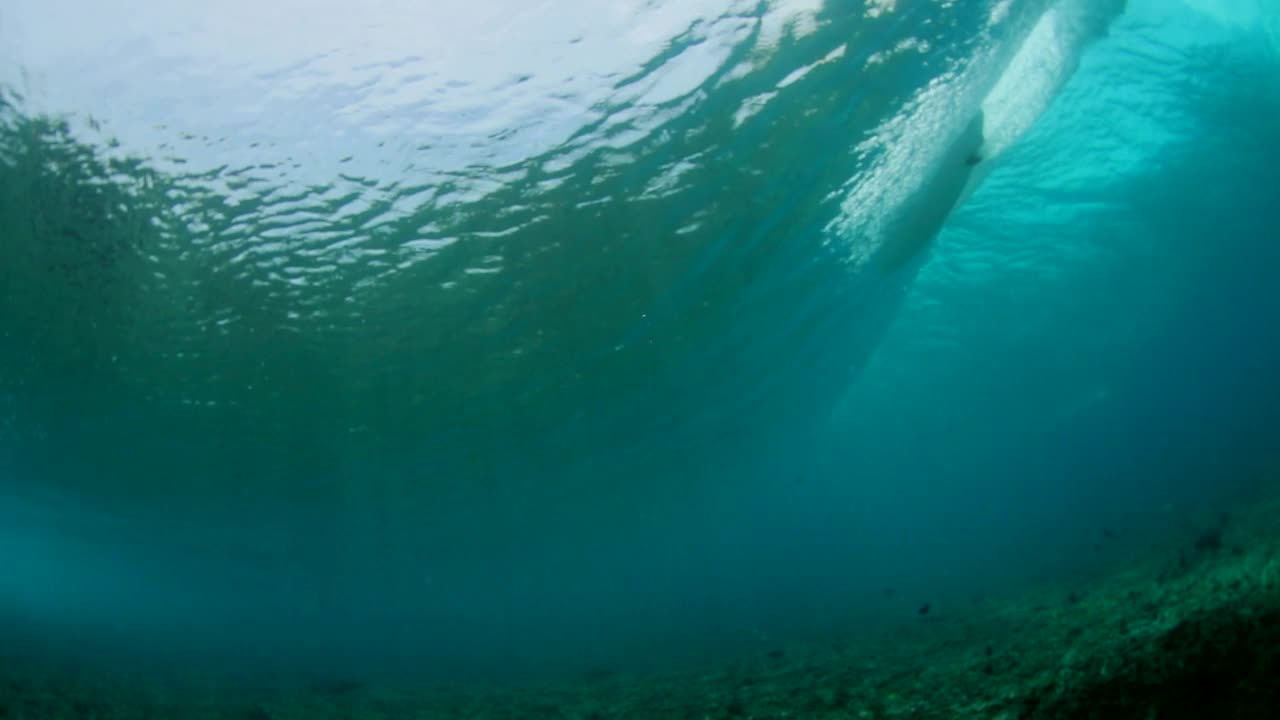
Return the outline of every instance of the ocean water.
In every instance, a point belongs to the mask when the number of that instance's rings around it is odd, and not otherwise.
[[[1280,293],[1280,5],[1271,0],[1077,0],[556,2],[122,2],[10,0],[0,11],[0,612],[8,652],[109,661],[443,679],[518,679],[603,670],[682,668],[910,621],[1107,567],[1179,529],[1209,526],[1274,476],[1280,412]]]

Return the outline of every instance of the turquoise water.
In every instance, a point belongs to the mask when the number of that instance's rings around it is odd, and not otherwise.
[[[1273,280],[1280,129],[1280,8],[1267,0],[1076,0],[807,2],[438,3],[165,5],[141,0],[106,11],[89,2],[21,0],[0,14],[0,616],[17,647],[256,666],[474,677],[607,667],[669,667],[912,618],[925,601],[936,611],[1105,564],[1095,547],[1104,528],[1139,544],[1170,528],[1207,522],[1271,468],[1280,345]]]

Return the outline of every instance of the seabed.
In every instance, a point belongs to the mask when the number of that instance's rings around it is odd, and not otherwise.
[[[0,716],[3,720],[177,718],[256,720],[367,718],[578,720],[637,718],[708,720],[927,718],[1039,719],[1062,718],[1280,718],[1280,492],[1234,511],[1228,521],[1187,529],[1184,536],[1115,561],[1107,572],[960,609],[942,608],[871,636],[832,641],[823,646],[788,647],[697,673],[632,675],[598,672],[576,680],[534,686],[460,685],[411,687],[315,678],[254,678],[112,671],[69,662],[35,665],[26,657],[0,659]]]

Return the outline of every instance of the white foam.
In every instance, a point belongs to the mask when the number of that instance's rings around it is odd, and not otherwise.
[[[993,168],[993,161],[1025,134],[1046,110],[1076,69],[1086,47],[1105,32],[1110,23],[1124,9],[1124,0],[1061,0],[1044,12],[981,105],[985,120],[984,142],[980,152],[983,162],[975,172],[965,193],[966,198]]]

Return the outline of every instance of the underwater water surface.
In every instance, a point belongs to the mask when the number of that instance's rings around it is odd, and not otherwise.
[[[659,2],[123,2],[15,0],[0,10],[0,612],[10,652],[205,666],[457,679],[681,667],[934,616],[1059,578],[1099,570],[1179,529],[1210,527],[1276,472],[1280,159],[1280,6],[1269,0],[810,0]]]

